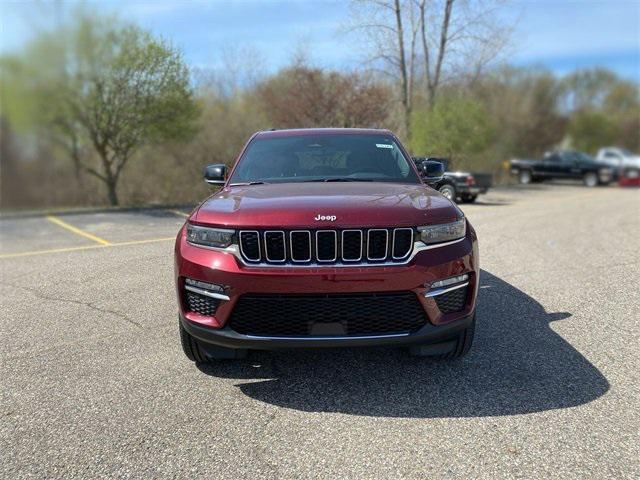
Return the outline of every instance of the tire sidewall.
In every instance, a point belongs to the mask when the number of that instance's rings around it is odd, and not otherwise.
[[[454,187],[448,184],[446,184],[441,186],[438,190],[441,194],[447,198],[452,201],[455,201],[456,196],[456,192]]]
[[[588,187],[594,187],[598,185],[598,178],[596,173],[592,172],[588,172],[584,175],[583,180],[584,184]]]
[[[532,175],[530,171],[528,170],[521,170],[518,175],[519,181],[522,184],[530,184],[532,181]]]

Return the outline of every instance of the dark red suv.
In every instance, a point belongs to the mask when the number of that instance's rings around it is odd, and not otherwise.
[[[219,358],[240,358],[249,349],[389,345],[408,346],[413,354],[452,358],[464,355],[472,345],[479,269],[476,233],[457,206],[421,181],[413,161],[396,137],[387,130],[349,129],[301,129],[259,132],[251,137],[228,176],[224,165],[209,165],[205,170],[205,181],[223,187],[196,208],[178,234],[175,249],[175,275],[180,314],[180,335],[185,354],[193,361],[204,362]]]

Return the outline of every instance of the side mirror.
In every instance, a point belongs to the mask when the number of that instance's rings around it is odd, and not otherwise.
[[[222,164],[212,164],[205,167],[204,172],[204,179],[206,183],[213,185],[222,185],[225,183],[226,165]]]
[[[424,175],[423,164],[424,161],[425,163],[425,159],[420,157],[411,157],[415,165],[417,170],[421,177],[425,176]]]
[[[436,161],[431,160],[427,160],[421,164],[421,172],[423,176],[423,181],[429,185],[432,185],[442,180],[445,172],[445,169],[443,163]]]

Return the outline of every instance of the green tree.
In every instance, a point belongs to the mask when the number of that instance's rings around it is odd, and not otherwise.
[[[574,147],[585,152],[594,153],[601,147],[609,145],[614,145],[619,135],[619,128],[617,123],[608,115],[604,113],[595,111],[586,111],[575,114],[569,123],[568,132]]]
[[[640,151],[640,87],[636,84],[630,82],[620,81],[608,94],[604,101],[604,112],[611,116],[617,122],[617,136],[615,140],[615,144],[629,149],[633,151]]]
[[[634,150],[640,148],[640,137],[638,130],[640,123],[640,89],[638,84],[622,79],[612,72],[604,69],[588,69],[576,71],[562,80],[565,107],[571,116],[569,133],[576,147],[591,151],[607,145],[618,145]]]
[[[481,103],[471,99],[457,96],[448,96],[442,93],[435,103],[432,109],[425,107],[417,110],[413,113],[412,118],[410,145],[412,152],[419,155],[429,155],[444,156],[454,159],[465,159],[483,152],[490,144],[494,135],[494,127],[488,113]]]
[[[41,126],[67,152],[74,163],[77,172],[87,172],[105,184],[110,204],[118,205],[117,189],[123,170],[141,146],[159,141],[184,139],[193,134],[198,110],[193,98],[188,70],[179,52],[138,27],[121,23],[112,18],[100,20],[78,13],[72,26],[55,31],[42,33],[29,44],[22,55],[2,60],[3,99],[8,98],[8,114],[20,123]]]
[[[500,133],[495,139],[493,155],[505,159],[511,156],[539,156],[562,141],[566,130],[566,120],[559,111],[558,105],[561,92],[557,79],[548,72],[535,70],[509,67],[502,67],[485,76],[473,85],[472,96],[482,102]]]
[[[600,108],[608,95],[616,86],[620,81],[618,77],[612,71],[600,68],[578,70],[568,75],[562,79],[561,84],[564,95],[565,109],[572,111],[581,111],[589,109]]]

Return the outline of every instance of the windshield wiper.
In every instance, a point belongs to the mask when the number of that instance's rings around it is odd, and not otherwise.
[[[337,177],[333,178],[305,180],[305,182],[369,182],[373,181],[372,179],[358,178],[340,177]]]
[[[269,182],[257,181],[253,181],[249,182],[244,182],[232,183],[228,185],[230,186],[239,186],[258,185],[266,184]]]

